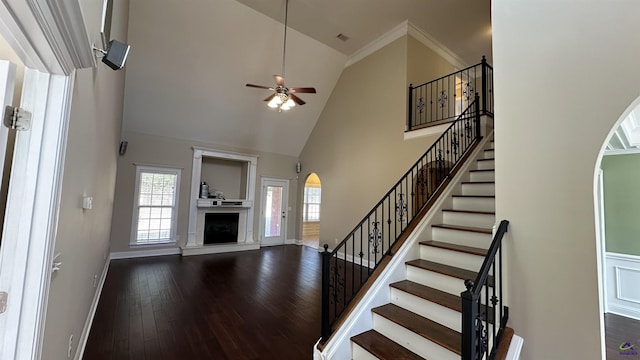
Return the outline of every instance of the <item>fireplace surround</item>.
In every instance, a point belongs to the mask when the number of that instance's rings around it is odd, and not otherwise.
[[[188,236],[186,245],[182,246],[182,256],[259,249],[259,243],[254,240],[254,215],[257,159],[256,155],[237,153],[197,147],[193,147],[193,161],[191,183]],[[222,163],[238,164],[242,171],[230,171],[237,176],[238,191],[237,198],[228,198],[223,201],[212,198],[200,198],[200,181],[211,181],[210,186],[216,186],[214,178],[202,179],[203,174],[207,177],[217,177],[215,171],[202,168],[215,163],[217,159]],[[208,241],[205,234],[207,217],[214,217],[222,215],[237,218],[237,231],[226,231],[222,241]],[[220,174],[219,178],[228,178],[230,173]]]

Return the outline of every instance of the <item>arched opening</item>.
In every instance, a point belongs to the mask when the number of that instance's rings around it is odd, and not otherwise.
[[[306,179],[304,188],[303,209],[303,224],[302,229],[303,245],[312,247],[317,249],[319,247],[320,229],[321,183],[317,173],[311,173]]]
[[[640,240],[637,236],[640,231],[640,224],[637,220],[640,215],[640,189],[637,184],[640,177],[640,97],[629,106],[613,127],[599,155],[597,163],[595,182],[596,196],[596,213],[597,236],[601,255],[599,272],[602,286],[601,298],[605,329],[605,343],[607,358],[616,358],[621,355],[629,355],[634,341],[638,339],[634,336],[640,329],[640,292],[637,286],[640,281]]]

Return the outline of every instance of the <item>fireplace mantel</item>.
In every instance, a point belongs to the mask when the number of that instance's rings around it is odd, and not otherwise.
[[[182,256],[259,249],[259,243],[255,241],[253,232],[257,162],[258,156],[203,148],[193,146],[193,164],[192,169],[188,235],[187,244],[182,249]],[[238,179],[241,183],[246,184],[238,199],[199,198],[203,158],[218,159],[240,163],[248,168],[244,173],[247,179]],[[213,212],[236,212],[240,214],[240,220],[237,243],[229,243],[218,245],[204,245],[203,241],[204,235],[204,214]]]

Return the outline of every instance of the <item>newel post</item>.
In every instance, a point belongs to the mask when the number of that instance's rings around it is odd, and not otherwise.
[[[324,244],[324,252],[322,252],[322,294],[321,317],[321,343],[325,343],[328,339],[331,334],[331,329],[329,316],[329,295],[330,262],[331,254],[328,250],[328,244]]]
[[[478,341],[475,322],[478,317],[478,310],[477,303],[478,299],[474,299],[473,292],[473,281],[466,279],[465,284],[467,290],[461,293],[462,305],[462,329],[461,360],[477,360],[478,356]]]

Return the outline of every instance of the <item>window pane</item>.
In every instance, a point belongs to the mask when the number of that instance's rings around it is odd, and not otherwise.
[[[135,234],[135,243],[142,244],[170,240],[174,231],[173,207],[176,206],[176,187],[178,179],[178,175],[175,171],[167,172],[166,169],[158,168],[151,171],[140,171],[138,181],[139,187],[137,190],[138,194],[137,227]]]

